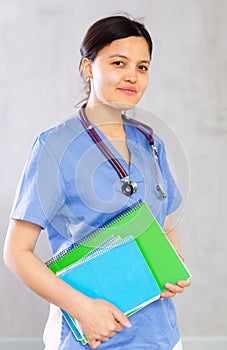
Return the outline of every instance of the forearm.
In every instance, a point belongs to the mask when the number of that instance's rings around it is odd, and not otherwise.
[[[12,222],[10,225],[5,244],[4,251],[4,259],[7,266],[20,280],[37,294],[49,302],[58,306],[71,314],[77,318],[81,310],[82,304],[85,311],[90,300],[90,298],[75,290],[64,282],[51,271],[34,253],[34,247],[39,235],[40,228],[31,224],[20,222]]]
[[[94,299],[90,298],[69,286],[58,277],[34,254],[34,249],[41,230],[40,226],[21,220],[11,220],[7,234],[4,249],[4,259],[7,267],[31,289],[37,294],[49,302],[54,304],[63,309],[79,321],[91,347],[94,348],[102,341],[106,341],[120,331],[125,327],[130,327],[130,323],[125,315],[113,305],[104,300]],[[97,342],[97,339],[101,340]]]
[[[171,215],[167,216],[164,224],[164,228],[163,228],[166,235],[174,247],[177,252],[180,253],[180,242],[177,234],[173,226],[172,221],[170,216]]]
[[[22,253],[17,256],[9,267],[14,273],[18,278],[22,280],[24,284],[34,291],[34,292],[47,301],[56,305],[68,312],[77,318],[79,315],[81,304],[85,309],[89,298],[74,289],[64,282],[58,277],[41,261],[31,252],[26,251]]]
[[[180,255],[180,243],[176,232],[173,226],[172,221],[170,216],[171,215],[167,216],[163,228],[165,233],[179,255]],[[176,295],[178,293],[182,293],[184,290],[184,288],[190,286],[190,280],[185,280],[187,281],[182,280],[184,281],[178,281],[175,285],[168,283],[165,284],[167,291],[161,293],[161,299],[172,297]]]
[[[171,230],[170,232],[166,233],[167,236],[170,241],[174,247],[177,252],[180,253],[180,242],[178,238],[177,234],[175,230]]]

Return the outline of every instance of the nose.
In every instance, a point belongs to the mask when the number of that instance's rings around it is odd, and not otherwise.
[[[127,69],[127,71],[125,73],[124,80],[128,82],[135,83],[136,83],[137,79],[137,73],[135,68],[134,67]]]

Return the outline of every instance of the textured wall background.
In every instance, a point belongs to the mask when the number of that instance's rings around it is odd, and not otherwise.
[[[227,300],[226,295],[226,255],[227,241],[225,215],[227,152],[227,102],[226,98],[227,64],[227,2],[223,0],[144,0],[136,1],[130,0],[109,2],[100,0],[83,2],[74,0],[0,0],[0,138],[1,142],[0,161],[1,166],[0,179],[0,195],[1,229],[0,243],[2,247],[17,183],[27,155],[35,136],[41,131],[63,120],[74,112],[74,103],[81,90],[81,84],[77,68],[79,61],[79,46],[85,31],[92,22],[101,17],[114,14],[119,10],[127,11],[139,17],[144,16],[145,22],[153,37],[155,50],[151,71],[150,86],[141,104],[144,109],[152,112],[161,117],[156,129],[160,135],[165,134],[165,141],[171,148],[171,141],[165,132],[167,123],[177,133],[179,142],[185,150],[190,171],[190,187],[189,200],[183,215],[177,226],[182,245],[182,251],[193,274],[193,283],[190,289],[175,299],[181,331],[184,336],[227,336],[226,311]],[[4,266],[1,257],[0,281],[0,337],[37,337],[41,336],[49,306],[27,289],[8,272]],[[50,255],[44,232],[37,247],[37,253],[45,260]],[[189,169],[185,169],[185,159],[182,164],[182,176],[178,175],[178,179],[187,195]]]

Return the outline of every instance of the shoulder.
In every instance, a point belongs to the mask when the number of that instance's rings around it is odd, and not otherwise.
[[[40,133],[37,137],[35,141],[35,147],[49,149],[52,153],[57,153],[61,152],[61,150],[65,149],[74,141],[80,136],[84,134],[84,129],[80,121],[78,116],[75,116],[51,128]]]
[[[136,120],[136,119],[130,117],[124,116],[124,121],[126,126],[127,125],[134,130],[135,134],[134,134],[138,140],[139,142],[143,142],[145,140],[147,141],[149,137],[147,136],[150,135],[151,135],[153,139],[155,145],[157,149],[160,148],[160,149],[164,149],[164,144],[160,137],[158,136],[150,125],[140,120]]]
[[[153,133],[153,137],[155,146],[161,148],[165,148],[164,143],[164,142],[154,131]]]
[[[73,117],[68,119],[61,123],[38,134],[32,146],[28,159],[31,161],[39,158],[39,160],[44,159],[55,159],[59,162],[65,152],[74,141],[77,140],[77,144],[81,144],[81,136],[84,137],[84,129],[77,115]]]
[[[49,142],[50,138],[51,140],[55,138],[59,140],[60,139],[74,135],[74,136],[81,132],[83,129],[82,125],[79,120],[78,116],[74,116],[69,119],[68,119],[61,123],[40,133],[37,137],[43,141],[44,142]]]
[[[154,142],[155,147],[156,147],[159,154],[160,155],[164,153],[165,152],[165,148],[164,141],[158,136],[153,128],[148,126],[146,128],[146,124],[143,124],[143,128],[144,130],[147,134],[152,133],[152,137]],[[137,138],[137,142],[141,143],[145,143],[145,146],[146,144],[148,148],[150,148],[150,144],[147,137],[142,133],[140,129],[135,126],[131,126],[134,128],[136,137]]]
[[[165,152],[165,145],[163,140],[155,133],[153,133],[154,146],[155,145],[156,147],[160,158],[163,154],[165,154],[166,150]]]

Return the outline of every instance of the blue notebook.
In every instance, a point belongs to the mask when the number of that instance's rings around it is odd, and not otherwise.
[[[98,298],[106,300],[113,304],[123,312],[127,317],[139,309],[160,298],[160,289],[138,246],[133,237],[127,237],[123,239],[116,238],[108,244],[104,244],[86,257],[80,261],[57,273],[59,277],[74,288],[92,298]],[[77,322],[67,313],[62,312],[74,334],[78,340],[83,340],[83,336],[78,328]]]

